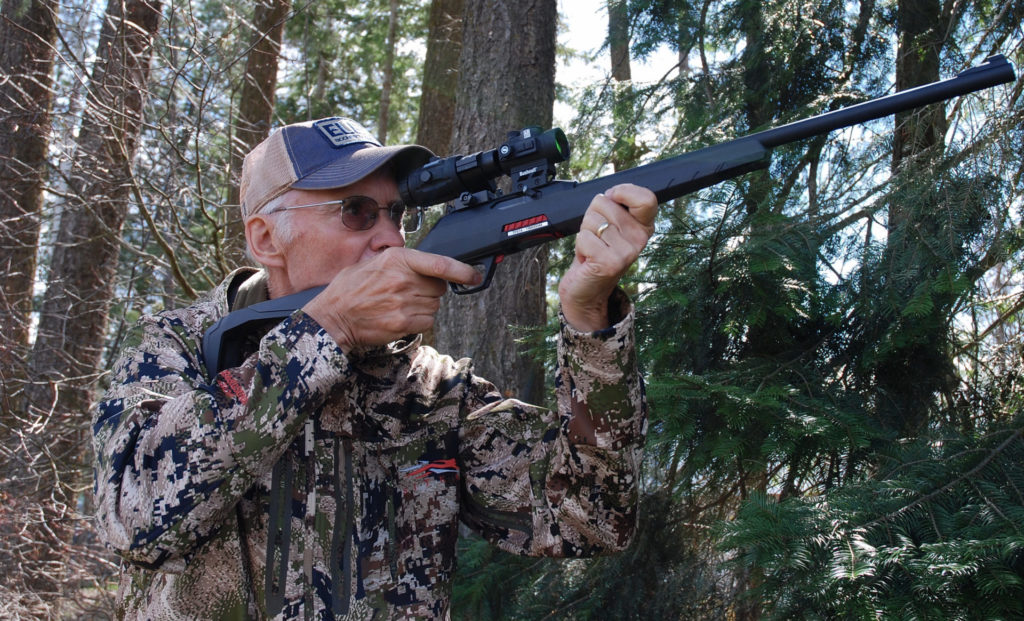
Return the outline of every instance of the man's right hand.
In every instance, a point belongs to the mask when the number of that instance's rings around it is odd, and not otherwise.
[[[470,266],[451,258],[410,249],[393,247],[385,250],[373,258],[341,270],[321,293],[303,307],[303,311],[319,323],[345,352],[355,348],[383,345],[407,335],[422,332],[432,327],[448,281],[475,287],[482,281],[482,276]]]

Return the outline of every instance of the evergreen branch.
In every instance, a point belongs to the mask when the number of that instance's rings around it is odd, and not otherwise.
[[[1013,434],[994,449],[978,464],[970,470],[942,485],[931,492],[917,499],[895,511],[875,519],[867,523],[863,528],[870,528],[904,514],[917,507],[947,492],[960,483],[968,480],[986,467],[994,459],[1016,440],[1021,439],[1024,434],[1024,428],[1019,428]]]
[[[811,140],[808,148],[804,151],[796,165],[789,171],[785,178],[782,186],[777,193],[781,197],[786,197],[792,192],[794,187],[805,169],[815,160],[820,159],[822,150],[827,142],[828,137],[825,133]],[[784,205],[784,200],[780,202]]]
[[[1015,531],[1020,532],[1014,521],[1003,513],[996,504],[992,502],[984,492],[972,480],[970,484],[973,489],[989,508],[999,515],[1005,521],[1013,526]]]

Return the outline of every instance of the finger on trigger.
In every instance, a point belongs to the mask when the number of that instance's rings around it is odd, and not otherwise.
[[[411,250],[408,256],[408,264],[412,270],[422,275],[441,279],[447,281],[467,285],[475,285],[481,283],[482,275],[470,265],[445,256],[415,250]]]

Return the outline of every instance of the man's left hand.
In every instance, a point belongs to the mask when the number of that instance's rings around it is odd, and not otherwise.
[[[623,184],[611,188],[593,199],[583,218],[580,231],[576,237],[574,262],[559,283],[559,293],[563,314],[572,327],[581,331],[592,331],[609,327],[608,300],[621,278],[637,258],[654,232],[654,222],[658,206],[656,196],[648,189],[630,184]]]

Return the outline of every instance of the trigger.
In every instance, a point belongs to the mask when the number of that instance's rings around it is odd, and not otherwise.
[[[470,287],[455,283],[449,283],[453,293],[461,295],[475,293],[483,290],[489,287],[495,272],[497,264],[503,261],[505,254],[486,257],[481,261],[472,265],[475,267],[480,267],[484,276],[482,281],[478,286]]]

